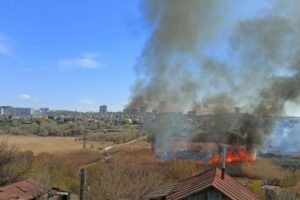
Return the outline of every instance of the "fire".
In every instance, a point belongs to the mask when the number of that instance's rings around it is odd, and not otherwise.
[[[226,163],[229,163],[242,161],[246,161],[248,162],[253,160],[254,158],[254,154],[251,152],[247,152],[244,147],[236,148],[235,146],[231,146],[225,158]],[[208,161],[209,164],[217,164],[221,163],[222,159],[222,158],[220,155],[216,154],[212,156],[211,156]]]
[[[209,159],[208,163],[211,164],[216,164],[221,163],[221,156],[216,154],[214,155]]]

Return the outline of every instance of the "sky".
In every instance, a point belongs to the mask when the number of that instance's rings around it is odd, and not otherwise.
[[[120,0],[80,0],[76,1],[70,0],[24,0],[20,1],[14,0],[7,1],[1,0],[0,15],[0,105],[8,105],[22,107],[48,107],[52,109],[62,109],[86,111],[97,111],[100,104],[107,104],[109,110],[114,111],[122,110],[124,105],[130,100],[130,89],[135,80],[134,66],[146,40],[146,35],[139,7],[139,0],[124,1]]]
[[[62,109],[84,111],[97,111],[100,104],[108,105],[108,111],[121,111],[130,99],[131,88],[137,78],[134,69],[137,59],[140,55],[147,40],[149,33],[142,16],[140,9],[140,0],[43,0],[0,0],[0,105],[8,105],[20,107],[47,107],[51,109]],[[238,2],[239,10],[232,10],[230,17],[241,16],[250,17],[257,14],[266,5],[265,1],[257,0],[253,1],[243,0]],[[212,47],[210,54],[222,55],[222,48]]]

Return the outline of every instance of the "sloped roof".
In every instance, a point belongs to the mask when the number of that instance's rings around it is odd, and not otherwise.
[[[169,184],[171,185],[166,185],[155,188],[155,190],[153,190],[146,194],[143,198],[144,199],[158,199],[166,196],[175,188],[177,184]]]
[[[211,187],[216,189],[221,192],[228,197],[233,200],[239,200],[243,199],[252,200],[258,200],[259,198],[249,189],[225,173],[224,179],[221,178],[222,171],[217,168],[213,168],[213,169],[206,171],[195,176],[190,177],[180,181],[174,186],[172,190],[165,195],[164,196],[166,200],[178,200],[183,199],[191,195],[202,191]],[[151,198],[148,194],[149,198],[147,199],[154,199],[155,192],[153,192]],[[155,190],[156,192],[160,190]]]
[[[28,180],[25,180],[14,183],[1,187],[0,188],[0,200],[13,200],[11,199],[26,200],[33,199],[33,198],[43,194],[45,194],[45,188],[40,184],[30,179],[26,179]]]

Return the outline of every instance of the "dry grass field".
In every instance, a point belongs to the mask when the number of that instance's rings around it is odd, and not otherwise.
[[[50,153],[67,152],[73,151],[75,150],[79,150],[83,148],[83,142],[81,141],[75,140],[75,137],[54,137],[56,136],[43,137],[32,135],[21,136],[7,135],[0,135],[0,141],[3,140],[7,140],[7,141],[10,145],[14,145],[18,150],[23,151],[30,150],[36,154],[44,152]],[[93,142],[87,141],[86,146],[87,149],[93,150],[97,150],[101,147],[103,147],[111,145],[113,143],[107,142]]]

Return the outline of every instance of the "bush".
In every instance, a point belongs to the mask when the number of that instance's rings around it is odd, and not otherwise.
[[[285,172],[281,167],[276,165],[270,160],[260,159],[258,159],[250,163],[246,162],[229,164],[226,166],[226,170],[230,175],[238,177],[245,177],[253,179],[262,179],[267,180],[269,184],[278,185],[279,185],[280,181],[284,178]]]
[[[22,130],[21,127],[11,127],[10,129],[10,133],[14,135],[25,135],[26,134],[23,128]]]
[[[78,122],[74,123],[72,123],[70,127],[71,135],[74,136],[82,135],[85,131],[85,128],[82,123]]]
[[[258,196],[260,200],[264,200],[266,199],[265,196],[264,189],[263,191],[262,185],[260,181],[256,181],[252,183],[249,185],[249,188]]]
[[[99,160],[99,153],[94,151],[86,151],[80,150],[82,151],[74,151],[69,153],[61,154],[56,155],[47,153],[42,153],[36,156],[33,165],[33,167],[30,172],[27,176],[33,178],[37,180],[43,184],[49,187],[58,187],[62,189],[76,193],[78,193],[79,189],[79,177],[78,179],[79,168]]]
[[[283,179],[280,183],[280,186],[283,187],[292,187],[298,185],[300,182],[300,171],[298,170],[293,172],[291,171],[286,173]]]
[[[156,166],[152,164],[145,165],[142,161],[137,159],[133,159],[127,156],[126,157],[122,156],[122,157],[117,156],[111,160],[103,163],[99,163],[89,168],[87,173],[88,179],[88,183],[91,187],[91,190],[87,194],[87,199],[126,199],[137,200],[139,199],[152,188],[156,186],[161,183],[162,177],[160,173],[157,173],[158,170]]]
[[[53,136],[62,135],[62,133],[56,124],[44,123],[45,124],[41,124],[39,128],[38,135],[41,136]]]
[[[6,141],[1,141],[0,144],[0,186],[8,184],[16,181],[20,179],[29,171],[32,166],[33,158],[33,153],[29,151],[25,152],[19,152],[12,146],[8,145]]]

